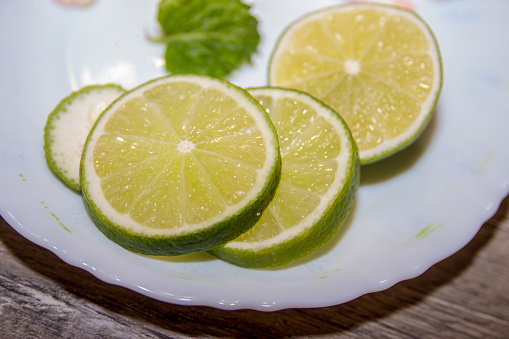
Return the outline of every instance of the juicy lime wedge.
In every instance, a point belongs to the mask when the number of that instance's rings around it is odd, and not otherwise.
[[[108,84],[110,85],[93,85],[84,87],[81,89],[72,93],[61,101],[49,115],[44,130],[44,147],[47,163],[56,175],[62,179],[65,183],[75,190],[80,191],[80,184],[79,171],[81,155],[87,136],[91,129],[97,118],[108,105],[125,92],[122,88],[116,85]]]
[[[159,78],[144,84],[123,95],[102,114],[87,139],[81,162],[81,184],[87,207],[98,227],[107,237],[131,251],[149,255],[177,255],[206,250],[233,239],[254,225],[274,195],[280,176],[281,161],[276,131],[262,106],[245,91],[223,80],[197,75],[182,75]]]
[[[302,17],[288,27],[280,38],[272,56],[269,68],[269,83],[273,86],[284,86],[305,91],[323,101],[337,111],[346,121],[358,146],[361,163],[365,164],[382,159],[407,146],[414,141],[429,121],[440,94],[442,82],[442,65],[437,43],[430,29],[421,18],[411,11],[396,7],[369,3],[357,3],[332,7]]]
[[[334,110],[307,94],[293,90],[277,88],[256,88],[249,91],[266,109],[277,130],[281,149],[282,164],[282,176],[276,195],[255,226],[234,240],[209,251],[219,258],[239,266],[257,268],[283,265],[309,254],[330,240],[340,227],[352,207],[359,182],[359,162],[357,149],[350,132],[344,121]]]

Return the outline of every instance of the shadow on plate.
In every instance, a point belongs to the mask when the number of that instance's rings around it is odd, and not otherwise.
[[[361,173],[361,185],[371,185],[386,181],[398,176],[412,168],[429,148],[434,134],[435,134],[439,112],[435,111],[430,121],[419,137],[410,146],[387,158],[375,163],[362,166]]]
[[[141,256],[155,260],[177,263],[193,263],[206,262],[210,261],[217,260],[214,256],[211,255],[206,252],[201,252],[197,253],[194,253],[176,256],[167,256],[169,257],[161,256],[155,256],[139,255]]]

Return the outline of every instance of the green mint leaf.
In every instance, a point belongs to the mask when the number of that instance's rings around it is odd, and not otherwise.
[[[174,74],[193,73],[204,74],[217,77],[224,77],[245,62],[249,62],[252,54],[256,51],[260,38],[257,28],[259,21],[249,13],[250,7],[239,0],[162,0],[159,5],[158,14],[158,19],[164,35],[161,40],[166,46],[165,58],[167,71]]]

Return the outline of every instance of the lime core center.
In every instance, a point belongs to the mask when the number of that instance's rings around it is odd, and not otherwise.
[[[177,145],[177,149],[181,152],[190,152],[193,148],[194,150],[195,146],[194,143],[188,140],[183,140]]]
[[[360,71],[360,64],[358,61],[354,60],[346,60],[344,64],[346,72],[351,75],[355,75],[359,73]]]

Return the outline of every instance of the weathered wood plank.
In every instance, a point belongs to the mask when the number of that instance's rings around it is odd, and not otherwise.
[[[509,333],[509,198],[506,198],[496,215],[483,226],[475,238],[462,250],[434,266],[418,278],[400,283],[386,291],[364,296],[346,304],[328,308],[287,310],[271,313],[248,311],[222,311],[205,307],[189,307],[166,304],[143,296],[123,288],[106,284],[80,269],[67,265],[50,252],[25,240],[1,219],[0,226],[0,333],[12,338],[171,338],[208,337],[277,338],[295,336],[333,337],[356,338],[361,337],[396,338],[507,338]]]

